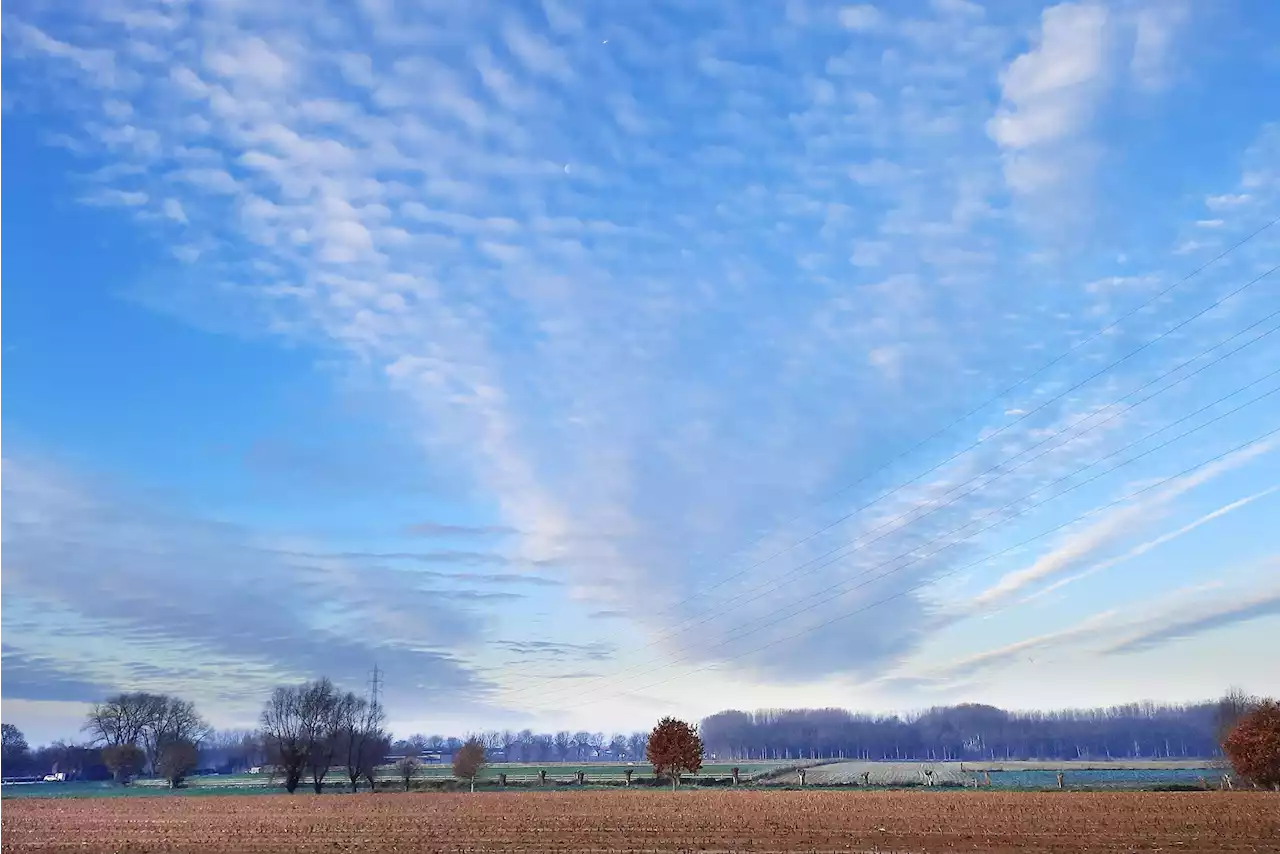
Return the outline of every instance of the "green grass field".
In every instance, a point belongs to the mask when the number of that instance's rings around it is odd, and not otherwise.
[[[485,766],[477,782],[497,782],[499,774],[506,773],[510,783],[537,781],[539,770],[547,770],[547,782],[574,781],[578,771],[584,771],[586,782],[615,782],[623,780],[627,769],[632,770],[636,780],[653,774],[649,764],[605,763],[552,763],[535,764],[521,763],[497,763]],[[229,775],[192,777],[187,781],[190,789],[199,789],[233,787],[258,787],[271,785],[270,774],[237,774]],[[789,764],[778,762],[736,763],[742,779],[746,780]],[[452,777],[451,767],[446,764],[437,765],[430,764],[420,767],[416,780],[444,780]],[[734,763],[708,763],[694,777],[730,777]],[[376,775],[380,782],[400,779],[392,766],[382,766]],[[334,768],[325,780],[333,785],[345,779],[341,768]],[[138,780],[134,786],[141,788],[165,786],[160,780]]]
[[[546,770],[548,779],[573,779],[579,770],[585,772],[587,779],[622,779],[629,768],[637,777],[652,773],[652,767],[645,763],[589,763],[543,763],[539,764],[501,763],[486,766],[481,779],[496,779],[500,773],[506,773],[509,780],[536,779],[540,770]],[[782,763],[737,763],[741,776],[745,778],[777,768]],[[697,776],[729,776],[735,764],[712,763],[705,764]],[[452,776],[452,769],[447,765],[426,765],[419,775],[424,778],[446,778]],[[394,769],[388,767],[380,770],[380,776],[395,777]]]

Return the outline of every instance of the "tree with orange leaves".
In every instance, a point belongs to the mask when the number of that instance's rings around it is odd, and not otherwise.
[[[650,734],[646,754],[657,776],[670,775],[673,791],[679,783],[681,773],[695,773],[701,768],[703,747],[696,725],[692,726],[685,722],[671,717],[664,717]]]
[[[1280,788],[1280,705],[1272,700],[1264,700],[1240,719],[1230,731],[1223,743],[1224,750],[1238,776],[1258,786]]]

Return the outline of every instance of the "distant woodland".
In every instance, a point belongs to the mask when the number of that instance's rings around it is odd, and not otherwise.
[[[1239,715],[1238,699],[1230,695],[1219,701],[1184,705],[1137,703],[1095,709],[1013,712],[978,703],[936,708],[909,715],[869,715],[841,709],[774,709],[751,712],[724,711],[704,719],[700,729],[707,752],[723,758],[752,759],[842,758],[870,760],[891,759],[933,761],[1032,759],[1208,758],[1221,756],[1221,732]]]
[[[1221,757],[1224,735],[1239,719],[1261,702],[1234,689],[1217,701],[1183,705],[1136,703],[1097,709],[1013,712],[978,703],[935,708],[910,714],[876,715],[835,708],[722,711],[703,720],[699,728],[706,756],[724,760],[862,759],[915,761],[1168,759]],[[103,779],[111,776],[102,749],[137,743],[139,771],[155,768],[167,743],[189,744],[194,752],[188,764],[193,768],[235,772],[273,761],[276,741],[264,712],[264,728],[216,731],[207,726],[191,704],[173,696],[140,694],[123,694],[95,707],[86,724],[87,742],[78,744],[62,742],[31,749],[19,729],[5,723],[3,771],[6,777],[64,772],[73,778]],[[491,761],[524,762],[644,761],[649,733],[536,732],[527,729],[470,733],[483,744]],[[464,743],[456,736],[418,734],[395,740],[381,728],[380,709],[371,730],[369,761],[375,764],[409,756],[446,762]],[[168,711],[160,718],[124,713],[143,703]],[[352,709],[368,708],[358,698],[346,697]],[[121,723],[131,721],[137,731],[122,734]],[[179,722],[184,730],[176,736],[171,731]],[[332,688],[325,680],[311,685]]]

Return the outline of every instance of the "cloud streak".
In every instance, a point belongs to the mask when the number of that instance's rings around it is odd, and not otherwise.
[[[5,457],[3,482],[4,496],[6,667],[11,656],[18,667],[5,695],[37,699],[86,699],[90,688],[120,690],[151,684],[243,710],[254,708],[273,684],[327,674],[346,685],[361,685],[372,662],[426,679],[440,695],[465,705],[483,699],[485,684],[454,654],[442,650],[478,640],[483,620],[457,604],[512,594],[424,589],[410,574],[368,570],[356,573],[343,566],[297,567],[266,554],[249,561],[245,532],[177,515],[80,481],[46,462]],[[34,662],[62,659],[43,689],[32,685]],[[91,645],[74,644],[76,637],[97,638]]]

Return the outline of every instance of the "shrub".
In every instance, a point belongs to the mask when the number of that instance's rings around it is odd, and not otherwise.
[[[195,770],[198,762],[198,751],[196,745],[189,741],[178,740],[165,743],[160,748],[155,767],[156,773],[168,781],[172,789],[180,787],[185,777]]]
[[[1224,751],[1237,774],[1244,779],[1258,786],[1280,788],[1280,704],[1267,699],[1241,718],[1229,732],[1223,744]]]
[[[145,764],[146,758],[145,752],[135,744],[122,744],[105,747],[101,752],[103,764],[112,772],[114,779],[123,784],[128,784],[133,777],[140,773]]]

